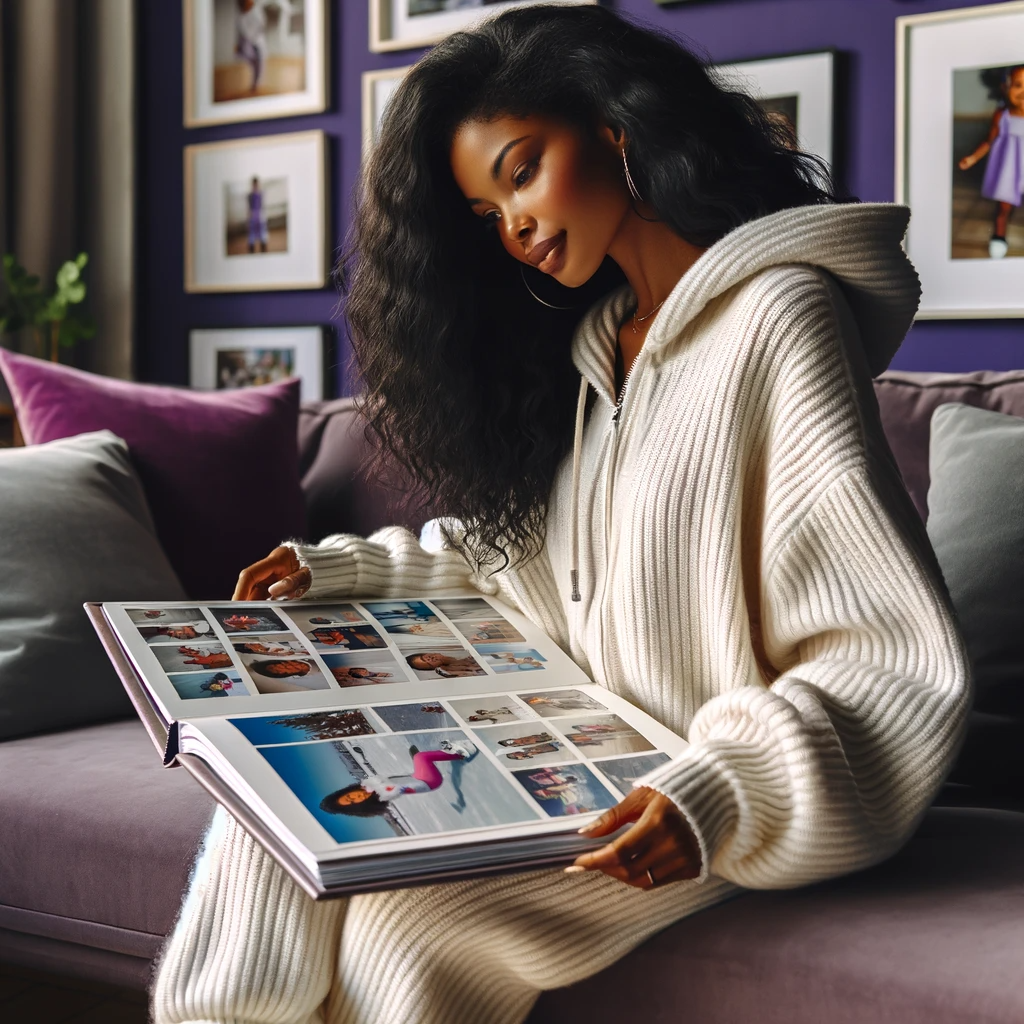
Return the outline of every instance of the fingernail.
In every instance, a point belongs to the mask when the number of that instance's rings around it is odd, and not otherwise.
[[[584,872],[588,869],[580,865],[573,864],[569,866],[564,869],[564,873],[569,874],[576,874]]]
[[[596,820],[578,829],[578,834],[587,834],[597,829],[601,824],[600,820]]]

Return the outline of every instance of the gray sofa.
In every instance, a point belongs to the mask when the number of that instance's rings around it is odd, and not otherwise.
[[[908,845],[895,858],[870,871],[796,891],[750,893],[676,924],[601,974],[577,986],[544,994],[530,1017],[531,1024],[613,1021],[788,1024],[888,1022],[895,1024],[1020,1024],[1024,1017],[1024,790],[1004,773],[992,775],[990,750],[967,747],[949,782]],[[0,743],[0,962],[142,988],[149,983],[152,961],[173,923],[197,845],[212,809],[211,801],[185,771],[164,769],[139,722],[124,720]],[[422,517],[406,494],[364,474],[364,433],[350,401],[305,405],[299,440],[312,537],[340,530],[366,533],[387,521],[416,525]],[[928,421],[936,405],[956,400],[1024,417],[1023,373],[959,375],[885,374],[876,384],[884,424],[914,501],[926,513]]]

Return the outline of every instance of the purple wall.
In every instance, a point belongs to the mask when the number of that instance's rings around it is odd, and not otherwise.
[[[141,379],[177,383],[187,382],[187,332],[192,327],[279,325],[330,322],[337,300],[331,291],[254,294],[186,295],[183,290],[182,148],[189,143],[322,127],[329,137],[333,187],[332,234],[339,241],[347,224],[348,198],[358,172],[360,148],[361,72],[412,63],[417,51],[375,56],[368,51],[368,0],[329,0],[332,8],[330,110],[323,115],[186,130],[182,126],[182,40],[180,3],[143,1],[138,4],[139,46],[138,371]],[[865,200],[889,201],[893,199],[895,19],[899,15],[978,5],[987,0],[705,0],[664,8],[649,0],[612,0],[611,7],[688,38],[718,62],[834,47],[848,53],[849,81],[846,127],[846,178],[851,191]],[[976,321],[925,321],[915,326],[893,365],[900,369],[931,370],[1014,369],[1024,367],[1024,320],[980,320]],[[348,350],[341,344],[337,362],[338,389],[344,392]]]

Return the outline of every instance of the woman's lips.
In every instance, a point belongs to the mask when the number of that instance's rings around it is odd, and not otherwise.
[[[563,231],[533,246],[527,256],[528,261],[540,271],[550,274],[557,273],[565,263],[565,249],[566,233]]]

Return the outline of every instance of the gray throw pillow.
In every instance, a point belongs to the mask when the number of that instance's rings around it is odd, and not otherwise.
[[[85,601],[178,600],[187,596],[155,537],[151,516],[124,442],[107,430],[34,446],[0,450],[0,740],[41,731],[72,727],[131,714],[132,707],[83,610]]]
[[[1024,419],[960,404],[938,406],[931,420],[929,512],[927,528],[961,623],[973,666],[976,696],[969,737],[952,780],[1024,797],[1024,477]]]

